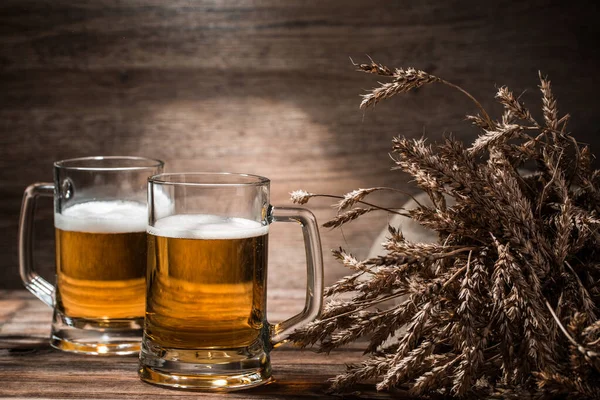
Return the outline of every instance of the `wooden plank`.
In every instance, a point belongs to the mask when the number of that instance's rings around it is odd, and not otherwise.
[[[0,291],[0,396],[24,398],[115,398],[138,399],[156,396],[163,398],[188,397],[215,398],[225,397],[239,399],[258,396],[276,399],[337,398],[326,394],[328,379],[343,371],[346,363],[360,361],[361,353],[360,346],[352,345],[328,356],[307,350],[300,350],[289,345],[278,348],[272,352],[272,359],[275,382],[263,387],[241,392],[225,394],[203,393],[163,389],[143,383],[137,377],[137,356],[115,357],[101,357],[79,356],[54,350],[48,344],[49,323],[51,318],[51,310],[24,291]],[[276,319],[283,319],[293,311],[293,301],[303,298],[303,291],[286,290],[270,293],[271,304],[278,311],[272,315]],[[388,394],[375,392],[371,385],[359,385],[356,389],[369,398],[386,399],[392,397]],[[405,397],[400,391],[395,398]]]
[[[23,187],[32,182],[51,179],[51,161],[76,156],[104,154],[141,154],[163,158],[171,171],[198,170],[234,170],[262,174],[272,178],[272,203],[289,205],[288,193],[296,189],[339,194],[361,187],[388,185],[411,190],[405,176],[388,171],[393,164],[387,155],[393,135],[429,136],[433,141],[450,132],[469,142],[476,133],[461,120],[466,112],[475,112],[468,100],[444,87],[425,88],[390,101],[364,114],[357,107],[361,90],[375,86],[378,78],[352,72],[348,56],[364,62],[366,53],[391,66],[417,66],[462,85],[498,114],[492,98],[496,84],[507,84],[537,110],[539,103],[536,75],[539,68],[551,76],[561,110],[573,113],[573,130],[582,142],[590,142],[596,154],[600,149],[597,131],[600,103],[596,77],[600,56],[594,38],[598,33],[598,9],[576,2],[502,0],[489,5],[474,1],[420,2],[410,4],[388,1],[337,0],[324,2],[298,0],[238,1],[83,1],[5,0],[0,3],[0,174],[0,287],[20,287],[17,269],[16,233]],[[294,227],[274,227],[272,232],[270,286],[301,288],[304,267],[301,237]],[[389,218],[384,215],[365,216],[341,231],[322,231],[325,252],[342,245],[362,258]],[[53,252],[50,202],[42,202],[36,255],[43,273],[52,279]],[[309,203],[322,223],[333,215],[327,200]],[[339,279],[347,271],[327,257],[326,283]],[[393,198],[380,200],[398,206],[403,200]]]
[[[574,33],[567,28],[578,21],[591,21],[590,9],[571,4],[567,7],[539,0],[530,2],[501,1],[488,8],[451,1],[442,3],[426,2],[409,6],[389,1],[375,5],[367,1],[332,1],[327,3],[298,1],[240,2],[194,2],[185,0],[167,3],[154,1],[121,3],[115,1],[79,2],[3,1],[3,46],[7,47],[1,63],[5,69],[33,69],[52,65],[58,68],[100,69],[110,67],[158,67],[266,69],[332,69],[331,60],[344,61],[348,55],[376,50],[386,56],[399,55],[426,55],[430,62],[446,59],[448,63],[469,66],[476,62],[493,66],[493,60],[480,57],[482,52],[500,51],[507,54],[511,47],[501,45],[508,40],[520,52],[528,51],[552,56],[553,51],[577,52],[571,46]],[[462,52],[452,53],[443,46],[453,39],[460,43]],[[460,35],[461,30],[479,31],[480,35]],[[532,35],[524,41],[521,35],[525,29]],[[539,19],[530,17],[542,11]],[[524,25],[530,28],[512,29]],[[548,36],[553,29],[556,33]]]

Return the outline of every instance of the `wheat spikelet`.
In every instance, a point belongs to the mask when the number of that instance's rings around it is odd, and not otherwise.
[[[362,96],[363,98],[359,108],[365,108],[373,106],[383,99],[391,97],[396,94],[410,91],[418,88],[424,85],[440,81],[440,79],[423,71],[412,68],[405,69],[396,69],[391,76],[395,79],[389,83],[382,83],[379,87],[372,90],[367,94]],[[379,74],[384,75],[390,76],[386,74]]]

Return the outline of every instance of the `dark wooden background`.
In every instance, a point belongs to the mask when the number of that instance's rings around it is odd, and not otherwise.
[[[434,140],[447,131],[470,141],[476,132],[461,120],[464,114],[475,110],[462,96],[443,87],[429,87],[392,100],[366,113],[358,110],[359,94],[376,84],[377,78],[354,72],[348,57],[365,62],[366,54],[390,66],[416,66],[464,86],[494,112],[500,111],[492,102],[496,85],[507,84],[529,104],[538,107],[537,69],[551,76],[561,110],[571,112],[577,137],[600,151],[598,132],[600,97],[598,37],[600,23],[596,4],[573,1],[370,1],[348,0],[324,1],[233,1],[129,0],[59,1],[2,0],[0,10],[0,288],[19,288],[16,241],[19,209],[23,189],[31,182],[50,180],[53,160],[90,155],[144,155],[165,159],[169,171],[230,171],[260,174],[272,178],[272,203],[289,206],[288,192],[296,189],[341,194],[356,188],[376,185],[407,186],[405,177],[389,171],[391,163],[387,155],[393,135],[427,136]],[[302,288],[304,272],[301,235],[295,226],[274,226],[272,232],[270,286]],[[378,232],[386,226],[387,215],[368,215],[343,230],[322,231],[325,250],[343,245],[360,257],[365,255]],[[53,259],[51,202],[42,202],[38,222],[37,259],[46,275],[51,276]],[[322,222],[334,214],[327,201],[308,203]],[[326,254],[327,283],[346,272]],[[398,204],[403,198],[384,199],[379,201]]]

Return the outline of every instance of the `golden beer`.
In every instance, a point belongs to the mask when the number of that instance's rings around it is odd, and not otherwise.
[[[138,374],[143,381],[157,385],[182,389],[225,391],[244,389],[267,383],[273,378],[270,355],[274,347],[288,339],[290,334],[319,315],[322,295],[322,255],[316,220],[308,210],[293,208],[276,208],[270,205],[269,179],[255,175],[224,173],[155,174],[148,181],[148,248],[146,308]],[[269,323],[266,314],[266,286],[269,225],[275,221],[295,223],[302,227],[307,257],[307,294],[303,312],[275,325]]]
[[[73,318],[102,319],[117,319],[140,318],[144,315],[145,294],[146,246],[146,206],[138,203],[125,201],[94,201],[80,204],[64,209],[62,213],[55,215],[57,283],[56,304],[57,310]]]
[[[147,301],[145,327],[145,336],[155,344],[165,348],[192,349],[224,349],[243,348],[249,346],[257,340],[266,326],[265,317],[266,298],[265,294],[267,255],[268,228],[255,221],[238,218],[227,218],[205,215],[176,215],[161,219],[148,232]]]

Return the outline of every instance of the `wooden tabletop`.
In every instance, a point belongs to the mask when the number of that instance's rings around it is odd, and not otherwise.
[[[254,389],[223,394],[173,390],[156,387],[142,382],[137,377],[137,356],[100,357],[76,355],[59,351],[50,347],[48,343],[52,311],[26,291],[0,291],[0,397],[35,398],[124,398],[128,399],[185,397],[208,398],[218,397],[259,399],[266,398],[272,399],[341,398],[326,394],[328,386],[327,380],[345,369],[346,364],[360,361],[362,352],[359,345],[340,350],[328,356],[308,350],[300,350],[288,344],[272,351],[272,362],[275,381],[268,385]],[[297,312],[297,306],[303,302],[304,293],[300,291],[276,291],[269,294],[271,317],[273,321],[281,320]],[[392,398],[390,394],[376,392],[371,384],[356,387],[357,391],[343,398],[372,398],[381,399]]]

